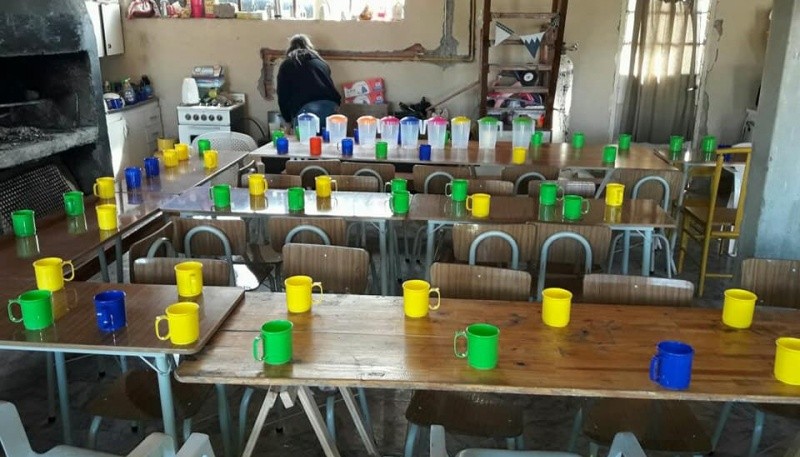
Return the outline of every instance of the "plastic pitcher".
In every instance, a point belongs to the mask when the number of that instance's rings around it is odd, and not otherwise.
[[[348,117],[340,114],[334,114],[326,117],[326,128],[329,133],[330,143],[337,144],[347,136]]]
[[[400,120],[393,116],[387,116],[380,119],[379,124],[381,139],[386,142],[387,142],[389,147],[394,147],[398,144],[400,132]]]
[[[412,116],[408,116],[400,119],[401,143],[401,148],[416,149],[418,144],[419,134],[425,132],[424,128],[425,124],[420,120]]]
[[[447,119],[440,116],[434,116],[424,121],[424,129],[427,130],[428,136],[428,144],[430,144],[432,149],[444,149],[445,145],[448,121]]]
[[[451,136],[452,148],[459,149],[464,149],[468,147],[470,133],[471,121],[470,119],[464,116],[459,116],[451,119]]]
[[[357,119],[359,144],[362,146],[374,146],[376,142],[378,120],[372,116],[362,116]]]
[[[317,135],[320,130],[320,124],[318,116],[312,113],[303,113],[297,116],[298,139],[303,144],[309,144],[309,138]]]
[[[495,149],[498,133],[502,127],[502,123],[494,117],[487,116],[478,120],[479,128],[479,148],[484,149]]]
[[[521,116],[513,119],[512,124],[512,148],[521,147],[528,148],[532,136],[534,132],[534,127],[533,120],[527,116]]]

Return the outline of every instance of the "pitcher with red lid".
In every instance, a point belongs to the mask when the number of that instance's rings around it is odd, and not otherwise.
[[[425,121],[425,129],[427,130],[428,138],[428,144],[430,144],[432,149],[444,149],[445,145],[447,130],[448,120],[440,116],[433,116]]]
[[[297,116],[297,121],[298,137],[301,143],[307,145],[309,142],[309,138],[317,135],[320,130],[320,122],[318,116],[312,113],[302,113]]]
[[[360,146],[374,146],[376,142],[378,120],[372,116],[362,116],[357,119],[358,129],[358,138]]]
[[[387,116],[379,119],[379,127],[381,138],[383,141],[387,142],[389,147],[393,148],[397,146],[399,142],[400,128],[400,120],[393,116]]]
[[[334,114],[326,117],[326,128],[329,133],[330,143],[337,144],[346,137],[348,121],[347,117],[341,114]]]
[[[406,116],[400,120],[400,127],[401,147],[408,149],[416,149],[418,144],[419,134],[425,132],[424,128],[425,124],[418,118],[411,116]]]

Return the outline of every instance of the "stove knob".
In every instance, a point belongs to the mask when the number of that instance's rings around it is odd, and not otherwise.
[[[201,114],[201,119],[202,121],[206,121],[207,119],[207,117],[204,113],[202,116]]]
[[[185,117],[185,118],[187,121],[191,120],[191,116],[190,114],[186,114]]]
[[[193,119],[194,121],[198,121],[199,119],[199,117],[196,113],[194,116],[193,114]]]
[[[218,121],[222,122],[221,121],[223,120],[223,116],[222,115],[218,115],[216,116],[217,120]]]

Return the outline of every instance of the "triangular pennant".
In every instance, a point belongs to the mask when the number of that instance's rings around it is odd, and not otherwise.
[[[496,46],[504,41],[513,35],[514,31],[507,26],[499,22],[495,21],[495,33],[494,46]]]
[[[536,60],[538,50],[541,44],[545,32],[540,32],[540,33],[525,35],[521,35],[520,38],[525,45],[532,58]]]

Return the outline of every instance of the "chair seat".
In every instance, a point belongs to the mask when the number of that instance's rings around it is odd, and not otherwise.
[[[106,453],[88,449],[64,445],[59,445],[41,454],[38,454],[39,457],[119,457],[119,455]]]
[[[429,426],[434,424],[443,425],[447,430],[457,434],[488,437],[504,438],[517,437],[523,433],[523,409],[497,395],[478,393],[418,390],[414,392],[406,412],[406,417],[409,422],[422,426]]]
[[[736,208],[728,208],[716,206],[714,213],[714,221],[715,225],[734,225],[736,218]],[[699,206],[689,206],[684,208],[684,213],[688,216],[703,224],[704,224],[708,221],[709,213],[709,207]]]
[[[593,441],[605,445],[610,445],[618,431],[631,431],[638,439],[643,449],[648,450],[681,453],[706,454],[713,450],[710,438],[706,434],[702,426],[686,402],[680,401],[665,401],[622,399],[599,399],[590,407],[584,422],[583,433]]]
[[[765,403],[761,403],[756,405],[758,409],[759,409],[767,413],[778,415],[784,417],[797,419],[800,418],[800,405],[773,404]]]
[[[162,419],[158,382],[156,373],[151,370],[131,370],[116,380],[87,405],[88,412],[94,416],[99,416],[132,421],[142,421],[158,419]],[[195,415],[209,396],[212,386],[199,384],[186,384],[177,382],[173,377],[171,382],[176,414],[180,418],[187,418]]]

